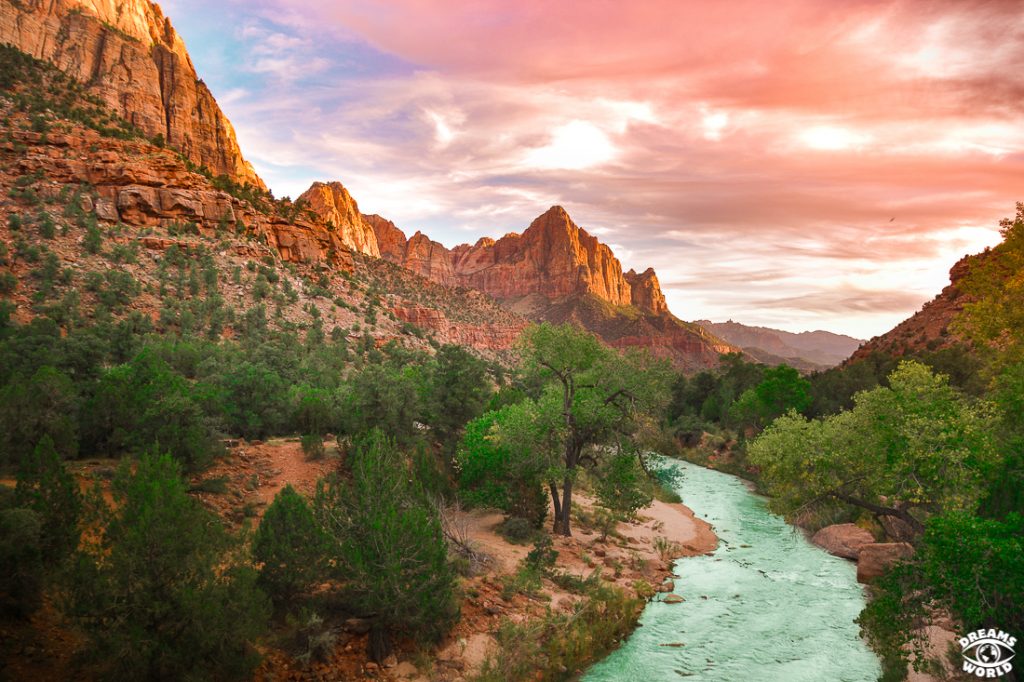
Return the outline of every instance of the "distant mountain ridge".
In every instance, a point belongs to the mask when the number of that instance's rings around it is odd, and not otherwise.
[[[740,347],[756,359],[774,364],[780,361],[801,361],[807,365],[801,369],[826,368],[840,364],[852,355],[865,341],[848,336],[821,330],[796,333],[764,327],[744,325],[730,320],[722,324],[703,320],[695,323],[729,343]]]

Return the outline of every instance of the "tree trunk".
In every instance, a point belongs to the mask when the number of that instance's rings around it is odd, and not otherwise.
[[[548,485],[552,500],[554,513],[553,516],[553,533],[559,533],[562,514],[562,506],[559,499],[556,483],[550,481]]]
[[[562,504],[561,514],[562,518],[559,530],[563,536],[571,537],[570,519],[571,507],[571,498],[573,481],[571,475],[566,475],[563,485]]]
[[[374,662],[380,664],[390,655],[392,650],[389,637],[384,628],[374,623],[370,630],[367,645],[367,649],[368,657]]]

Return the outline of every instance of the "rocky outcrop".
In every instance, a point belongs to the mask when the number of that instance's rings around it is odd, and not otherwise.
[[[863,583],[869,583],[884,575],[894,564],[913,556],[913,546],[908,543],[873,543],[861,546],[857,566],[857,581]]]
[[[0,41],[53,64],[81,82],[112,109],[151,137],[159,136],[197,164],[208,167],[214,174],[224,174],[236,181],[266,188],[251,166],[243,158],[233,128],[205,84],[198,77],[183,42],[158,6],[147,0],[0,0]]]
[[[422,330],[432,333],[444,342],[462,345],[494,351],[503,351],[512,349],[527,324],[525,320],[501,326],[449,321],[443,312],[437,309],[419,306],[399,306],[392,309],[397,319],[409,323]]]
[[[639,275],[632,269],[624,275],[626,282],[630,285],[631,303],[634,307],[653,315],[660,315],[668,312],[668,307],[657,277],[653,269],[649,268]]]
[[[413,272],[445,286],[456,286],[460,283],[453,270],[450,252],[440,243],[432,240],[418,230],[409,240],[406,245],[404,260],[404,266]]]
[[[381,257],[400,265],[404,265],[405,260],[407,239],[403,231],[392,222],[378,215],[372,214],[362,216],[365,222],[373,229]]]
[[[457,250],[458,255],[454,269],[462,284],[486,292],[499,299],[508,299],[537,294],[549,299],[559,299],[581,294],[592,294],[615,305],[631,305],[630,287],[623,275],[621,267],[610,248],[574,224],[566,211],[561,206],[555,206],[533,221],[523,234],[509,234],[494,242],[482,240],[471,248]]]
[[[324,183],[316,182],[296,200],[303,203],[316,217],[316,221],[323,224],[330,231],[336,233],[338,240],[348,249],[376,257],[381,255],[374,229],[365,221],[359,210],[356,202],[345,188],[338,182]]]
[[[866,545],[875,543],[874,538],[870,532],[852,523],[828,525],[816,532],[812,538],[812,543],[822,548],[833,555],[848,559],[857,560],[860,554],[861,548]]]
[[[328,264],[347,269],[352,267],[351,253],[336,230],[328,230],[324,225],[301,219],[289,221],[279,216],[255,210],[250,204],[212,186],[205,176],[187,170],[175,153],[141,141],[122,141],[103,137],[94,131],[80,129],[73,133],[52,133],[45,136],[29,131],[11,131],[11,140],[0,144],[0,148],[13,152],[19,144],[28,149],[11,162],[10,172],[19,175],[41,173],[52,181],[68,185],[87,184],[95,188],[98,196],[94,206],[99,218],[109,223],[121,222],[138,227],[194,224],[201,234],[213,236],[224,230],[242,231],[276,249],[286,262]],[[87,156],[77,152],[83,149],[91,150]]]

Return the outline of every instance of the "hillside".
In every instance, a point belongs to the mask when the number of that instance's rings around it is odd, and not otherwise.
[[[758,360],[771,364],[786,362],[800,369],[822,369],[843,363],[864,341],[852,337],[821,330],[795,333],[764,327],[744,325],[730,320],[721,324],[703,320],[695,323],[729,343],[740,347]]]
[[[384,261],[350,252],[344,230],[313,220],[295,204],[275,200],[264,192],[220,178],[107,110],[104,102],[58,70],[3,47],[4,85],[10,87],[0,107],[0,191],[0,233],[9,253],[4,270],[11,282],[7,296],[17,307],[13,316],[22,322],[61,306],[75,309],[74,315],[93,316],[101,303],[113,298],[115,318],[143,315],[162,329],[176,329],[187,323],[225,337],[235,335],[252,308],[267,308],[270,327],[303,330],[319,324],[327,335],[341,334],[380,345],[394,338],[413,347],[427,347],[428,339],[465,344],[490,357],[509,349],[527,322],[474,292],[454,293]],[[202,287],[193,280],[208,278]]]

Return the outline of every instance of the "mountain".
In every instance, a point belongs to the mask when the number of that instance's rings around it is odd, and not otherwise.
[[[376,257],[380,255],[374,230],[367,222],[359,211],[357,203],[340,183],[335,182],[330,184],[316,183],[300,196],[296,203],[302,203],[337,236],[343,245],[350,250]]]
[[[644,347],[686,369],[698,369],[716,365],[720,354],[740,350],[698,327],[681,321],[670,313],[655,272],[651,268],[639,274],[632,270],[625,272],[610,248],[575,224],[564,208],[556,205],[534,220],[522,233],[510,233],[497,240],[484,237],[472,245],[462,244],[449,249],[418,231],[410,238],[391,221],[376,215],[363,216],[375,232],[381,257],[445,286],[457,286],[484,292],[528,319],[578,323],[618,348]]]
[[[228,182],[197,166],[178,150],[155,144],[144,132],[117,118],[88,88],[52,66],[4,45],[0,48],[0,302],[15,304],[10,314],[22,324],[42,315],[61,320],[70,327],[82,319],[111,316],[116,323],[151,324],[160,332],[205,330],[212,338],[236,336],[256,324],[293,332],[321,326],[324,334],[370,348],[396,340],[408,347],[425,349],[436,343],[455,343],[475,348],[484,358],[503,359],[529,322],[479,292],[455,292],[386,261],[350,248],[351,227],[363,224],[356,205],[344,194],[327,187],[338,224],[317,220],[301,204],[277,199],[250,186]]]
[[[958,285],[973,267],[980,265],[992,256],[992,250],[977,254],[965,256],[950,269],[950,283],[932,300],[924,304],[923,308],[888,332],[868,341],[851,357],[850,362],[863,359],[874,353],[898,357],[912,352],[933,351],[952,346],[963,341],[950,327],[951,323],[969,300],[961,291]]]
[[[704,320],[696,323],[718,337],[741,348],[756,359],[771,364],[786,362],[800,369],[822,369],[840,364],[859,348],[864,341],[855,338],[826,331],[817,331],[794,333],[764,327],[744,325],[730,320],[723,323],[715,323]]]
[[[0,0],[0,43],[9,44],[34,57],[51,63],[78,81],[116,113],[151,138],[158,139],[180,151],[189,161],[209,169],[215,175],[225,175],[233,181],[265,189],[264,183],[243,156],[233,128],[206,85],[198,77],[182,40],[158,6],[146,0]]]

